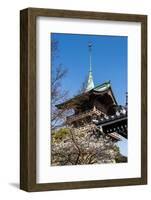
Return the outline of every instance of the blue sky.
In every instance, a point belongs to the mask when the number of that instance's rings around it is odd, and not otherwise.
[[[125,94],[127,91],[127,43],[128,41],[126,36],[103,36],[92,35],[70,34],[62,34],[55,33],[51,34],[51,40],[55,40],[54,39],[58,41],[58,55],[54,61],[54,65],[52,67],[54,68],[60,64],[62,64],[63,67],[68,69],[68,73],[62,82],[62,86],[63,90],[69,90],[69,98],[75,95],[88,75],[89,69],[89,56],[88,43],[91,42],[93,46],[92,47],[92,72],[93,76],[94,84],[97,85],[101,84],[106,81],[111,81],[112,89],[117,101],[121,105],[125,105]],[[127,143],[126,141],[120,142],[119,146],[121,147],[121,151],[125,156],[127,153]]]

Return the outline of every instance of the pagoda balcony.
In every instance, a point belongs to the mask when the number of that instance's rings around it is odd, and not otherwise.
[[[99,116],[103,114],[103,115],[105,114],[101,111],[97,109],[92,109],[81,113],[72,115],[67,117],[66,119],[68,124],[70,124],[76,121],[81,120],[88,117],[93,117],[91,116],[95,115]]]

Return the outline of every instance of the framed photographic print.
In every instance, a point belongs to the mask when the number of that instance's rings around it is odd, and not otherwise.
[[[28,8],[20,11],[20,96],[21,100],[20,107],[20,182],[20,188],[26,191],[37,191],[103,187],[147,184],[147,15],[108,13],[80,11],[45,9],[35,8]]]

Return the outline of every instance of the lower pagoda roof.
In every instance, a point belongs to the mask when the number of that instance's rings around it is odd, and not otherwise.
[[[89,100],[89,98],[92,94],[95,97],[99,96],[103,96],[101,97],[104,98],[104,102],[107,101],[109,105],[117,105],[117,102],[114,95],[112,90],[110,81],[106,82],[103,82],[105,83],[99,85],[88,91],[86,91],[79,95],[77,95],[70,99],[60,104],[59,104],[55,106],[59,109],[68,109],[76,107],[80,102],[90,101]]]

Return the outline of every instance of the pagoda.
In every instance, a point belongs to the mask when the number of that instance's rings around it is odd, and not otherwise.
[[[116,113],[116,109],[118,105],[111,86],[111,82],[109,81],[99,85],[95,86],[94,84],[92,70],[91,54],[92,50],[92,45],[91,43],[88,45],[89,49],[89,71],[86,88],[85,89],[81,94],[77,95],[70,99],[60,104],[59,104],[55,106],[59,109],[66,110],[71,110],[73,111],[72,115],[66,117],[66,125],[75,129],[90,129],[87,127],[93,127],[95,121],[96,122],[98,121],[97,120],[102,118],[107,119],[109,115],[110,116],[114,116]],[[113,131],[108,134],[111,140],[118,141],[120,140],[120,135]],[[101,134],[101,129],[100,132]]]

